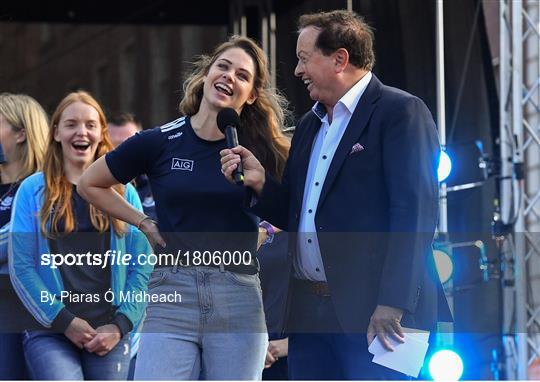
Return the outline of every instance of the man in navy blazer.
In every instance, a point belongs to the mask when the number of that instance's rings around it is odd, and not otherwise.
[[[369,26],[353,11],[333,11],[301,16],[299,23],[296,76],[301,78],[316,105],[298,121],[287,164],[281,185],[271,178],[250,151],[240,146],[222,152],[222,170],[228,179],[242,159],[246,185],[252,188],[258,197],[254,210],[260,217],[291,233],[289,250],[294,264],[288,319],[289,345],[289,370],[291,379],[391,379],[405,377],[372,362],[367,348],[376,335],[387,349],[392,349],[390,337],[403,342],[403,326],[434,331],[437,321],[448,321],[452,319],[436,271],[432,253],[432,242],[438,218],[438,187],[437,172],[439,145],[435,124],[429,110],[420,99],[400,90],[383,85],[371,71],[374,63],[373,34]]]

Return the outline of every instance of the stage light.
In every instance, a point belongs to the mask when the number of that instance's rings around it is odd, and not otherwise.
[[[440,249],[435,249],[433,252],[434,259],[436,267],[441,283],[445,283],[452,277],[453,271],[453,263],[450,255],[446,252]]]
[[[439,182],[443,182],[450,174],[452,169],[452,163],[450,158],[446,152],[447,151],[441,151],[439,160],[438,173],[438,178]]]
[[[429,371],[432,378],[436,381],[444,380],[451,381],[456,381],[460,379],[463,373],[464,366],[461,357],[455,352],[451,350],[445,349],[444,350],[440,350],[434,353],[430,359],[429,364]]]
[[[478,187],[483,185],[488,177],[490,170],[493,174],[493,166],[486,155],[483,150],[483,145],[481,141],[469,141],[471,142],[451,143],[446,145],[441,153],[438,176],[440,183],[444,177],[443,168],[450,167],[446,171],[450,174],[443,180],[446,184],[448,192],[457,191]],[[445,153],[448,157],[447,159],[443,158]],[[444,164],[450,161],[450,165]]]

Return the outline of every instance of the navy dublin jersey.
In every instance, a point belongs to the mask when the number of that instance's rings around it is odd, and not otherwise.
[[[185,251],[205,250],[218,251],[250,251],[255,253],[258,230],[258,218],[247,211],[244,202],[247,192],[246,188],[229,183],[221,172],[220,151],[227,147],[226,140],[208,141],[197,136],[192,128],[189,117],[184,116],[165,125],[140,132],[128,139],[114,150],[106,155],[106,162],[112,174],[119,182],[126,184],[140,174],[147,174],[155,202],[158,226],[167,244],[166,253],[176,253],[180,250]]]

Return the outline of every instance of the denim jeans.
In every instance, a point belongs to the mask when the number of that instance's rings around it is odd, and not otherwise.
[[[10,281],[5,279],[6,275],[0,275],[0,380],[25,380],[29,379],[27,373],[23,347],[23,331],[28,329],[40,327],[23,305],[10,285],[6,287],[5,283]]]
[[[125,336],[106,356],[99,356],[77,347],[63,334],[46,331],[27,331],[24,335],[23,344],[28,370],[31,378],[37,380],[126,380],[130,358],[129,353],[129,336]]]
[[[159,269],[153,272],[149,281],[149,294],[169,294],[175,291],[181,294],[181,302],[167,302],[149,303],[141,337],[135,372],[135,380],[195,380],[199,379],[220,380],[261,380],[268,339],[265,322],[259,278],[255,275],[245,275],[208,267],[174,268]]]
[[[16,333],[0,333],[0,380],[23,380],[28,379],[25,362],[24,354],[22,344],[22,334]]]

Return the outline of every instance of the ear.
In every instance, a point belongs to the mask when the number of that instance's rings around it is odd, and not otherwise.
[[[58,132],[58,125],[54,125],[53,127],[54,133],[53,137],[56,142],[60,142],[60,140]]]
[[[345,69],[349,63],[349,54],[347,50],[343,48],[340,48],[333,53],[334,57],[335,67],[336,73],[339,73],[345,70]]]
[[[22,143],[26,141],[26,129],[23,128],[23,129],[18,130],[16,136],[16,143]]]
[[[250,95],[246,101],[246,102],[248,105],[252,105],[256,100],[258,98],[257,94],[258,93],[254,90],[253,89]]]

